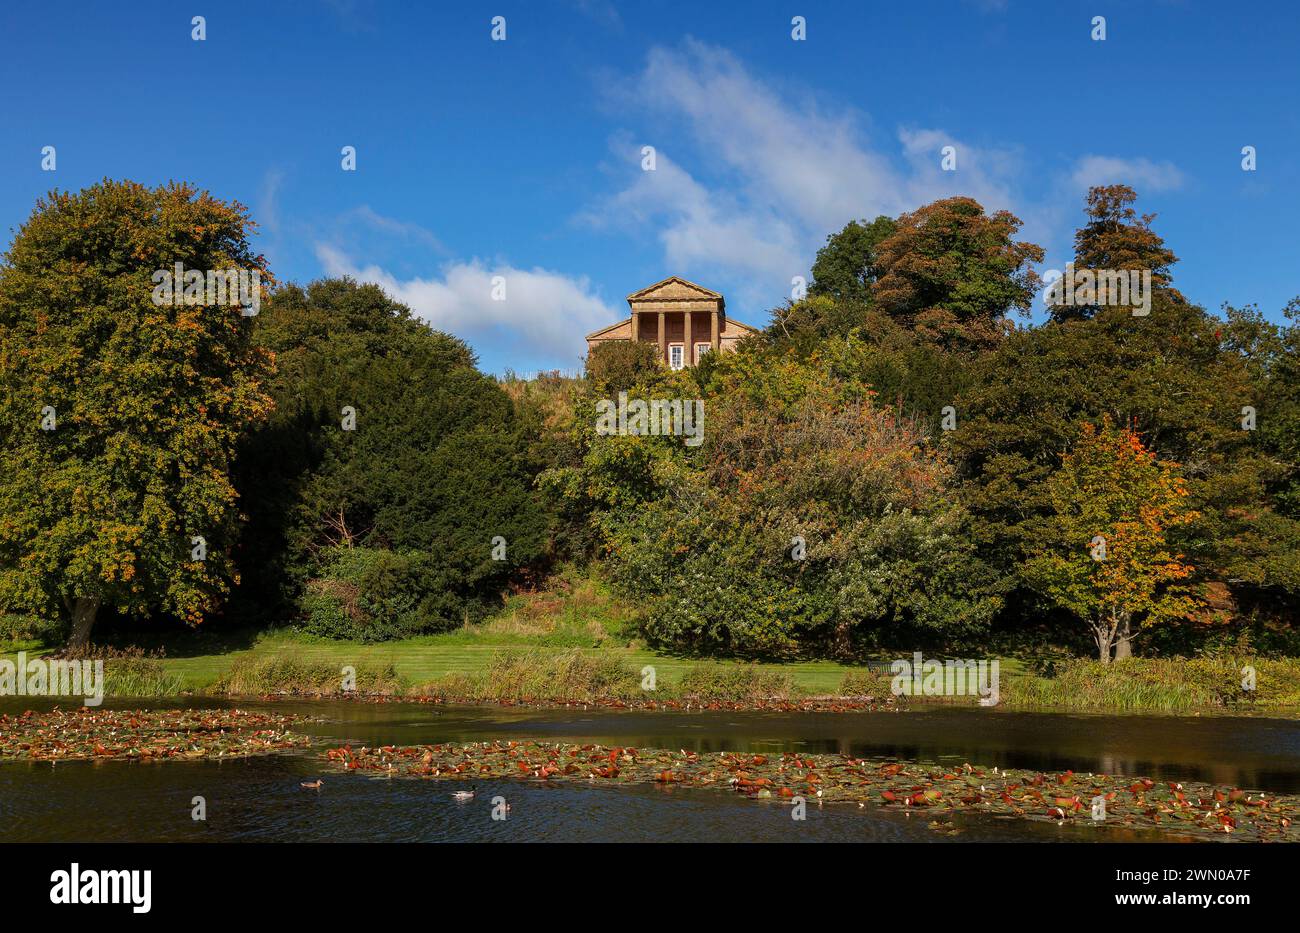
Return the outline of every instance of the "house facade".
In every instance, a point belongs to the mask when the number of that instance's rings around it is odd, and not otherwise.
[[[673,369],[696,365],[705,353],[716,351],[731,351],[742,338],[758,333],[757,329],[727,318],[725,311],[725,300],[722,295],[676,276],[670,277],[627,296],[631,316],[586,336],[588,354],[603,342],[637,340],[658,345],[660,360]]]

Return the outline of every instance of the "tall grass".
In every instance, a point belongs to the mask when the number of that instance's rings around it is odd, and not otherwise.
[[[1098,661],[1075,660],[1059,663],[1050,677],[1006,677],[1001,688],[1002,703],[1012,706],[1129,711],[1177,712],[1220,707],[1275,707],[1300,706],[1300,659],[1273,659],[1225,656],[1187,659],[1132,658],[1106,665]],[[1242,685],[1252,667],[1256,675],[1253,691]]]
[[[683,676],[675,692],[681,697],[706,701],[738,702],[785,701],[795,696],[797,692],[793,679],[788,672],[764,669],[754,665],[744,665],[711,663],[698,665],[687,671]]]
[[[576,702],[594,702],[607,699],[632,700],[642,695],[640,676],[614,656],[590,654],[574,649],[557,653],[533,650],[497,652],[483,672],[467,675],[453,675],[426,686],[423,693],[457,699],[518,702],[527,701]]]
[[[324,661],[308,661],[289,655],[278,654],[267,657],[251,657],[238,659],[216,682],[212,692],[227,694],[251,696],[280,693],[318,695],[339,695],[345,692],[343,666]],[[398,677],[393,664],[382,665],[349,665],[355,670],[355,692],[362,694],[392,694],[401,692],[404,686]]]
[[[159,658],[141,656],[121,656],[105,660],[104,674],[105,682],[104,691],[106,695],[118,697],[152,698],[178,696],[185,691],[184,677],[177,673],[168,671]]]
[[[766,670],[755,665],[700,664],[688,669],[677,684],[657,680],[653,692],[643,687],[642,673],[626,665],[618,656],[570,649],[559,653],[535,650],[497,652],[482,673],[446,677],[422,688],[422,693],[454,699],[518,702],[584,702],[688,699],[739,703],[790,699],[799,693],[790,675],[786,672]]]

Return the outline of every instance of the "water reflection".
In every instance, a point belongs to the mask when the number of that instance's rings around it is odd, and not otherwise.
[[[958,836],[942,836],[928,828],[929,818],[846,806],[809,807],[807,822],[796,825],[780,802],[743,800],[717,791],[690,788],[549,786],[506,781],[484,783],[473,802],[453,802],[446,782],[389,780],[332,772],[307,753],[244,761],[138,764],[118,762],[12,763],[0,764],[0,820],[7,840],[93,841],[323,840],[392,841],[659,841],[916,841],[1153,839],[1151,834],[1090,825],[1062,827],[980,816],[955,818]],[[1275,718],[1095,716],[941,708],[900,713],[804,714],[671,713],[447,708],[427,705],[292,701],[258,706],[322,717],[307,729],[335,744],[406,744],[514,738],[629,745],[701,751],[822,752],[998,766],[1203,780],[1277,792],[1300,792],[1300,722]],[[490,799],[500,793],[514,805],[505,823],[490,820]],[[207,798],[207,822],[190,820],[193,796]],[[299,782],[324,775],[321,791],[303,790]],[[152,705],[194,705],[185,700]]]

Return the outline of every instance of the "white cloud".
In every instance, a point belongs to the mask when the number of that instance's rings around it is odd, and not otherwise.
[[[1017,152],[971,146],[938,129],[902,128],[894,139],[872,140],[863,117],[849,109],[831,113],[819,108],[815,101],[780,92],[756,78],[728,51],[689,38],[680,50],[655,48],[639,75],[611,91],[625,112],[638,109],[657,116],[667,135],[616,139],[615,148],[624,155],[619,168],[634,176],[621,191],[584,215],[602,225],[627,220],[632,230],[653,232],[662,243],[670,271],[715,270],[732,273],[763,307],[783,299],[793,275],[805,274],[826,236],[853,219],[898,214],[939,198],[962,193],[977,198],[990,210],[1012,207],[1011,182],[1021,166]],[[942,172],[940,149],[949,144],[958,146],[958,172]],[[640,171],[640,145],[656,145],[657,171]],[[692,159],[693,172],[684,168],[682,159]]]
[[[280,230],[279,193],[284,180],[284,173],[277,169],[268,169],[263,175],[259,201],[259,209],[258,214],[264,227],[273,235],[278,235]]]
[[[1090,186],[1121,183],[1130,185],[1142,193],[1175,190],[1184,184],[1184,174],[1170,161],[1154,162],[1145,158],[1124,158],[1096,155],[1084,155],[1077,161],[1070,180],[1076,189],[1085,190]]]
[[[853,219],[897,214],[941,198],[962,194],[976,199],[989,211],[1009,209],[1025,221],[1020,237],[1050,245],[1068,231],[1070,212],[1082,206],[1079,187],[1118,179],[1132,183],[1141,193],[1179,188],[1184,177],[1173,163],[1090,155],[1054,173],[1036,197],[1026,197],[1022,184],[1027,173],[1020,147],[975,145],[936,127],[901,127],[894,136],[871,132],[868,117],[848,107],[826,108],[806,92],[777,87],[754,76],[727,50],[688,38],[678,49],[653,48],[644,67],[629,80],[609,84],[619,116],[641,113],[651,127],[613,141],[624,188],[587,211],[583,218],[599,225],[623,223],[637,235],[653,234],[661,243],[670,272],[730,275],[734,288],[763,308],[784,298],[791,276],[805,273],[826,237]],[[641,145],[656,146],[657,171],[640,171]],[[957,171],[942,171],[941,150],[949,144],[957,149]]]
[[[813,100],[786,101],[772,88],[753,77],[732,54],[689,38],[681,51],[656,48],[649,53],[646,68],[624,92],[645,107],[684,121],[700,151],[713,157],[736,175],[748,199],[779,209],[806,224],[827,228],[844,223],[846,210],[894,214],[906,207],[898,191],[897,176],[884,156],[868,147],[861,121],[851,112],[831,116],[821,113]]]
[[[591,219],[601,225],[615,219],[632,222],[638,229],[653,229],[662,244],[669,269],[723,268],[761,278],[786,279],[804,269],[807,259],[800,247],[800,234],[770,211],[760,207],[746,208],[724,193],[708,190],[668,157],[660,153],[655,171],[640,172],[630,185],[608,201]]]
[[[587,277],[575,278],[541,268],[519,269],[503,262],[489,265],[477,260],[447,264],[439,277],[400,279],[375,264],[360,266],[337,248],[318,242],[315,253],[329,276],[349,276],[359,281],[379,285],[391,297],[409,306],[415,314],[436,328],[455,334],[473,344],[488,337],[494,346],[514,344],[532,357],[553,356],[558,364],[573,365],[578,355],[574,340],[599,327],[617,321],[621,315],[593,292]],[[493,279],[498,276],[505,279],[505,300],[493,300]]]

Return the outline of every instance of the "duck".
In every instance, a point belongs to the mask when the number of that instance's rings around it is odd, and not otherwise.
[[[462,790],[453,792],[451,796],[457,800],[467,800],[472,799],[475,795],[476,786],[472,785],[469,790]]]
[[[318,779],[312,782],[301,782],[301,787],[319,790],[323,784],[323,779]]]

